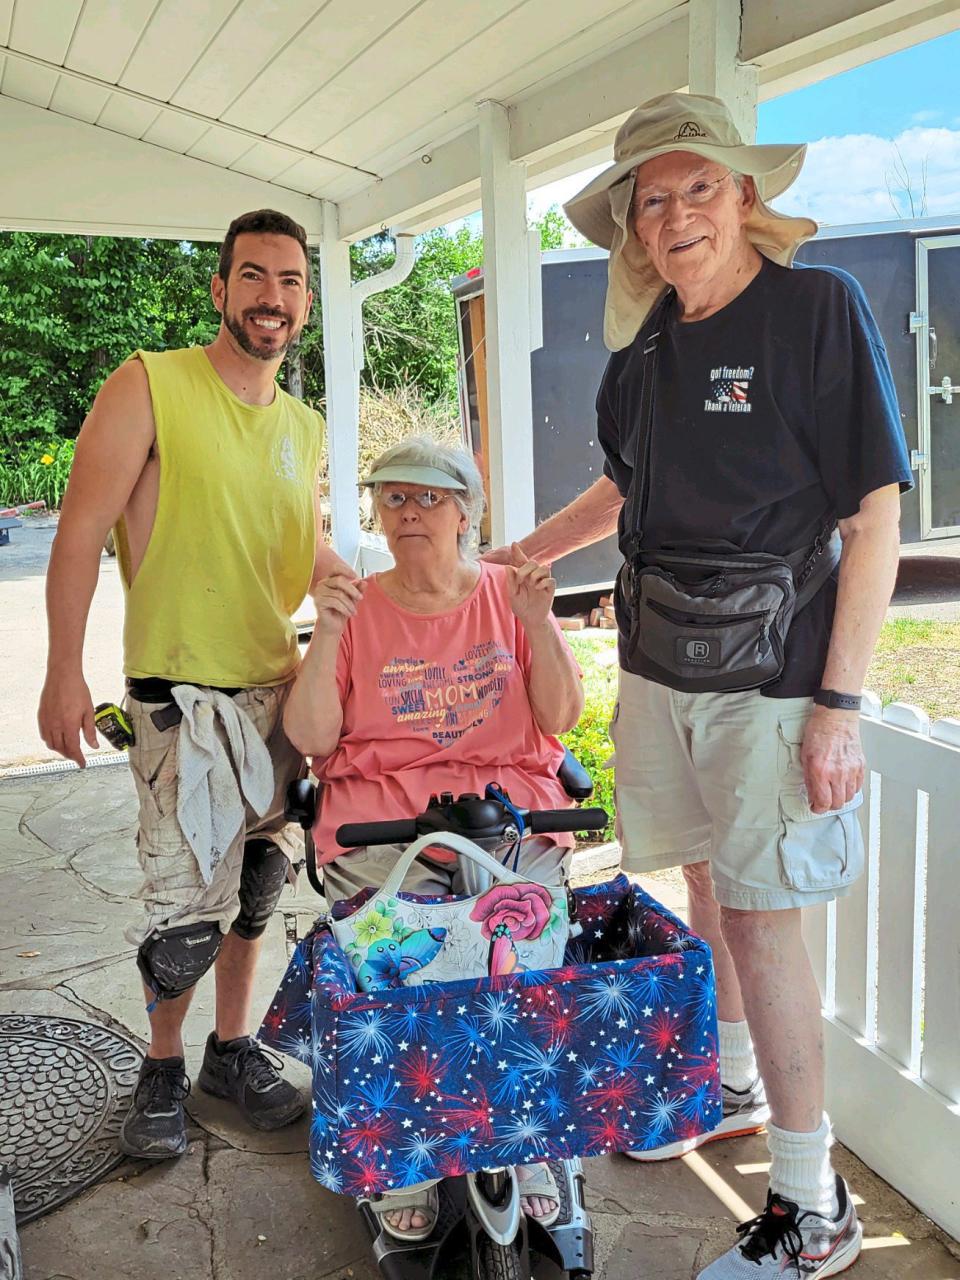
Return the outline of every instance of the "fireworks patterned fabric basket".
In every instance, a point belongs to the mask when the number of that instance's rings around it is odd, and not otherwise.
[[[360,994],[350,964],[323,922],[300,942],[258,1035],[265,1044],[313,1066],[313,1116],[310,1141],[312,1173],[323,1186],[340,1193],[366,1195],[485,1167],[652,1148],[709,1131],[721,1120],[714,976],[709,946],[625,876],[574,891],[584,935],[570,943],[561,968]]]

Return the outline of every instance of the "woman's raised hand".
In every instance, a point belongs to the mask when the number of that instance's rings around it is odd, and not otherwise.
[[[318,580],[312,592],[317,614],[316,630],[336,637],[342,634],[350,618],[354,616],[365,587],[364,580],[346,575],[336,573]]]
[[[528,559],[518,544],[514,542],[511,547],[512,560],[507,569],[507,575],[510,604],[514,613],[528,631],[543,625],[549,616],[556,589],[556,581],[551,575],[550,566],[545,566]]]

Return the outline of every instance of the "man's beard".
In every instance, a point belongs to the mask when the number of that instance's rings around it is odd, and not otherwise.
[[[230,313],[228,296],[225,290],[222,318],[228,330],[243,351],[256,359],[269,362],[283,359],[290,347],[296,343],[299,337],[299,330],[294,330],[292,317],[287,313],[279,309],[273,310],[261,307],[248,309],[238,317]],[[278,319],[285,322],[287,338],[282,345],[266,349],[259,346],[245,328],[246,322],[256,317]]]

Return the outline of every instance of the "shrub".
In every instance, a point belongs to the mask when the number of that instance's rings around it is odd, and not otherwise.
[[[613,746],[609,736],[609,724],[612,717],[617,694],[617,668],[615,647],[605,640],[586,639],[571,635],[571,647],[584,672],[585,707],[578,725],[561,738],[590,773],[595,785],[594,796],[590,803],[603,807],[612,817],[606,830],[590,838],[611,841],[614,837],[613,821],[614,807],[613,787],[614,781],[613,770],[603,767],[613,753]]]
[[[51,511],[60,507],[74,455],[75,441],[48,436],[16,451],[7,449],[0,454],[0,506],[6,507],[43,500]]]

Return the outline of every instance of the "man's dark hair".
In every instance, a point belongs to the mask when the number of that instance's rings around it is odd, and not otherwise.
[[[310,285],[310,261],[305,230],[301,225],[283,213],[269,209],[262,209],[243,214],[233,220],[228,229],[220,250],[218,273],[223,281],[227,282],[232,265],[234,244],[237,236],[241,234],[267,234],[287,236],[297,240],[303,251],[306,264],[306,285]]]

